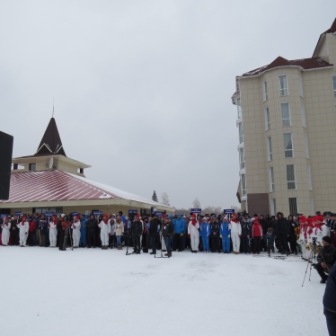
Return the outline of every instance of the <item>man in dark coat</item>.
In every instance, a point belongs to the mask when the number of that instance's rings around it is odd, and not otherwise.
[[[216,252],[220,253],[221,252],[220,245],[220,224],[217,219],[215,215],[212,214],[210,218],[210,233],[211,231],[210,238],[210,248],[212,253]]]
[[[157,216],[157,215],[154,214],[150,219],[149,233],[150,239],[150,245],[152,249],[152,252],[149,254],[156,254],[156,247],[158,231],[161,226],[161,222]]]
[[[327,325],[328,331],[330,336],[335,336],[336,334],[336,299],[335,301],[336,293],[336,264],[335,262],[333,266],[331,269],[329,274],[323,299],[324,314],[325,314]]]
[[[285,254],[289,255],[290,253],[289,247],[290,225],[288,221],[281,212],[277,212],[276,229],[276,235],[278,240],[279,246],[279,251],[281,254]]]
[[[140,248],[141,244],[140,241],[141,235],[143,231],[143,222],[142,222],[139,214],[136,215],[131,227],[132,234],[134,247],[134,253],[136,254],[140,254]]]
[[[86,231],[87,237],[87,248],[96,247],[98,243],[97,244],[96,237],[97,237],[96,233],[98,226],[98,222],[93,213],[91,213],[88,220],[87,219],[86,227],[87,233]]]
[[[162,230],[162,235],[165,241],[167,251],[168,252],[164,255],[170,257],[172,256],[172,243],[174,235],[174,226],[170,218],[169,218],[165,216],[163,219]]]
[[[324,236],[322,239],[322,247],[319,252],[317,256],[317,262],[314,266],[318,273],[321,277],[321,283],[326,283],[328,277],[326,273],[328,273],[335,262],[336,260],[336,249],[331,243],[331,238],[328,236]]]

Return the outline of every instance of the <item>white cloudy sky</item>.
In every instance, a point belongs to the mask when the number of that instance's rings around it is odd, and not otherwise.
[[[310,0],[257,0],[251,1],[199,0],[56,0],[0,0],[0,130],[14,136],[14,157],[34,154],[52,114],[54,100],[56,120],[67,156],[92,165],[86,172],[86,177],[150,198],[155,189],[159,197],[165,191],[172,206],[189,208],[197,196],[203,208],[209,205],[227,207],[239,204],[235,196],[239,179],[237,146],[236,109],[231,103],[231,97],[235,90],[235,76],[269,63],[280,55],[289,59],[310,57],[321,33],[329,28],[335,18],[335,0],[314,1]]]

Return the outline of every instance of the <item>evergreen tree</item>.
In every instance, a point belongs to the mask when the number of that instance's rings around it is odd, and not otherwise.
[[[158,198],[155,189],[152,196],[152,200],[156,202],[158,202]]]

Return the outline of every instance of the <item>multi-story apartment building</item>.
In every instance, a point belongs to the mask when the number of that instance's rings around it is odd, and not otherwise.
[[[237,107],[238,113],[237,125],[239,132],[239,154],[240,180],[237,195],[243,209],[250,213],[269,214],[273,215],[280,211],[286,214],[304,213],[309,216],[317,211],[336,210],[336,40],[336,18],[330,29],[321,34],[311,58],[288,60],[280,56],[269,64],[236,77],[236,91],[231,99]]]

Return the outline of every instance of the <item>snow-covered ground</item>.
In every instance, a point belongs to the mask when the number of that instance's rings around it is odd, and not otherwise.
[[[172,258],[159,259],[147,254],[125,256],[125,250],[80,249],[61,251],[55,248],[0,246],[1,280],[0,310],[1,336],[63,336],[70,335],[81,336],[120,335],[127,336],[158,335],[197,336],[201,335],[258,336],[317,336],[328,335],[321,304],[325,286],[320,284],[318,275],[313,268],[309,282],[309,267],[304,287],[302,283],[308,263],[293,255],[284,260],[269,258],[265,256],[211,254],[183,252],[174,254]]]

